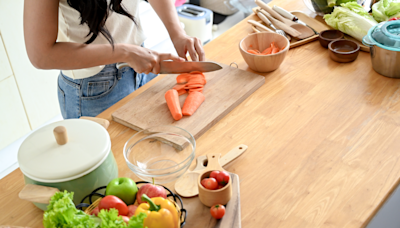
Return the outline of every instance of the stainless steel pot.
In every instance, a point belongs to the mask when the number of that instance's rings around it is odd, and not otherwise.
[[[396,31],[400,31],[400,22],[396,22],[391,22],[380,23],[369,30],[368,34],[363,39],[363,44],[370,47],[371,58],[373,69],[378,73],[384,76],[394,78],[400,78],[400,40],[397,40],[398,34],[395,34]],[[391,29],[390,27],[394,27]]]

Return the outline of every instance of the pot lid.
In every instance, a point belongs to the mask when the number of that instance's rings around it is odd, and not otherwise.
[[[59,182],[74,179],[84,175],[100,165],[106,159],[111,147],[110,137],[106,129],[99,124],[90,120],[78,119],[70,119],[53,123],[38,129],[26,138],[20,147],[18,153],[18,160],[21,171],[30,178],[38,181],[47,182]]]
[[[384,22],[380,23],[372,29],[371,35],[373,39],[376,43],[381,44],[383,48],[391,50],[400,51],[400,23],[399,19],[394,21]]]

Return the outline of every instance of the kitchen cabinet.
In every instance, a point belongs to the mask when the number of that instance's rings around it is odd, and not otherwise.
[[[18,89],[14,76],[10,76],[0,82],[0,111],[0,131],[0,150],[7,146],[7,145],[21,137],[26,134],[30,132],[30,127]]]
[[[2,43],[1,32],[0,35],[0,81],[1,81],[12,75],[12,71],[10,66],[3,42]]]
[[[0,0],[0,29],[7,55],[12,68],[22,101],[24,105],[26,114],[33,130],[60,113],[57,97],[57,77],[60,71],[52,70],[39,70],[33,67],[28,58],[25,47],[23,32],[23,0]],[[6,111],[10,114],[13,114],[8,110]],[[3,71],[2,64],[0,71]]]

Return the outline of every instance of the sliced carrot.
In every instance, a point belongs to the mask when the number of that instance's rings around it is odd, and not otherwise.
[[[187,90],[185,89],[179,89],[181,90],[177,90],[179,96],[183,95],[183,94],[187,93]]]
[[[184,89],[184,88],[186,84],[179,84],[175,85],[172,89],[174,89],[178,91],[179,93],[179,90]]]
[[[282,51],[287,47],[285,46],[283,47],[282,47],[280,51]]]
[[[177,83],[187,83],[190,77],[190,74],[182,74],[178,75],[176,79],[177,81]]]
[[[272,51],[272,54],[278,53],[280,51],[278,47],[274,47]]]
[[[185,101],[182,110],[182,114],[187,116],[191,116],[199,107],[204,101],[205,99],[204,95],[200,92],[195,91],[191,92],[190,92]]]
[[[257,50],[249,50],[246,52],[253,54],[258,54],[261,53]]]
[[[167,104],[172,116],[175,120],[180,120],[182,117],[182,113],[180,105],[178,92],[174,89],[170,89],[165,93],[165,97]]]
[[[266,48],[262,53],[262,54],[267,55],[272,53],[272,48],[270,47]]]
[[[189,93],[194,92],[203,92],[203,88],[191,88],[193,89],[189,89]]]

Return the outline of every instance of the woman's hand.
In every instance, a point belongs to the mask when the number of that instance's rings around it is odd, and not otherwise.
[[[179,56],[186,59],[186,54],[188,51],[192,61],[204,61],[205,59],[205,54],[200,39],[196,37],[191,37],[185,34],[179,34],[181,35],[172,38],[172,41]]]
[[[130,45],[130,48],[132,48],[131,53],[128,58],[127,62],[129,66],[133,68],[137,73],[143,73],[147,74],[151,72],[155,74],[160,74],[160,65],[161,61],[167,60],[171,60],[180,62],[184,62],[186,60],[184,59],[169,53],[159,53],[155,51],[145,48],[137,46]]]

